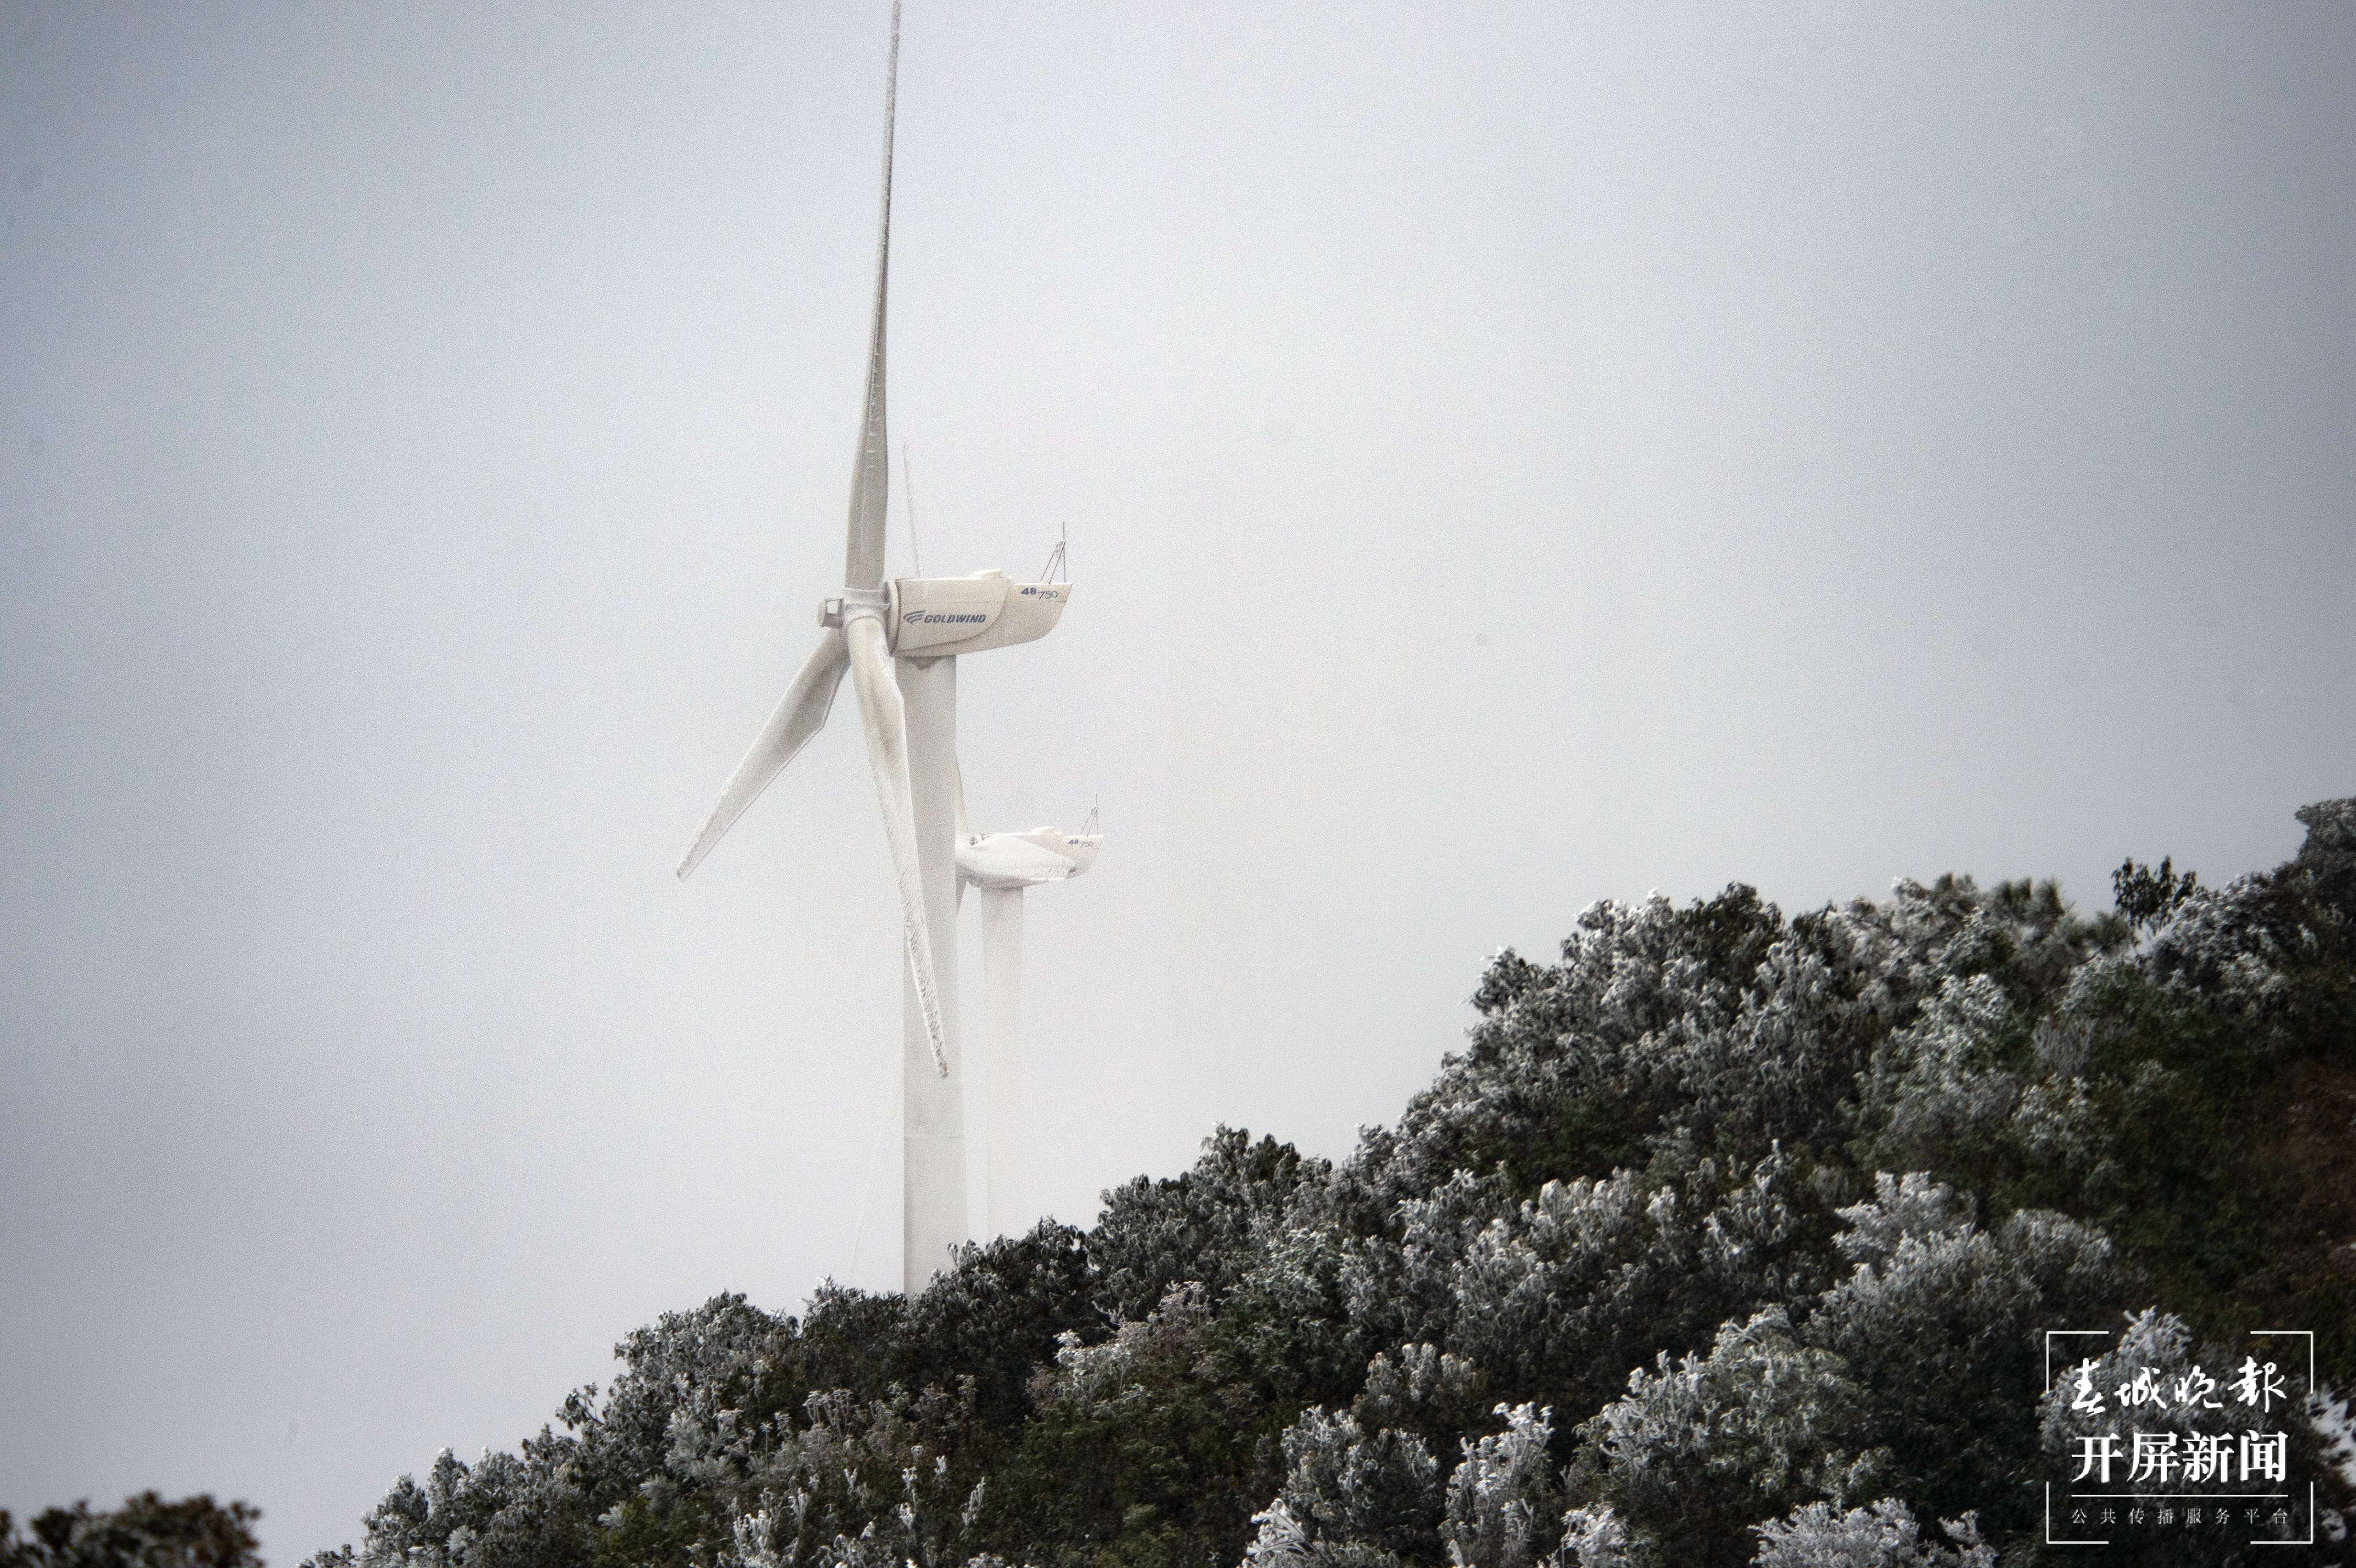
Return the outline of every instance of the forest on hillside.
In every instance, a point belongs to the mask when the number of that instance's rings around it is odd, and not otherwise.
[[[578,1389],[540,1435],[469,1464],[446,1452],[382,1499],[358,1545],[318,1554],[306,1568],[1234,1568],[1768,1566],[2339,1561],[2346,1444],[2308,1403],[2308,1345],[2324,1391],[2356,1388],[2356,799],[2308,805],[2295,860],[2219,886],[2130,861],[2115,878],[2115,911],[2083,916],[2048,882],[1902,881],[1889,897],[1787,915],[1741,884],[1704,901],[1593,904],[1548,963],[1502,952],[1477,979],[1477,1024],[1430,1087],[1337,1164],[1222,1127],[1185,1173],[1119,1187],[1091,1229],[1054,1223],[979,1248],[915,1298],[825,1287],[794,1317],[725,1295],[629,1334],[609,1386]],[[2281,1494],[2285,1504],[2201,1503],[2213,1494]]]

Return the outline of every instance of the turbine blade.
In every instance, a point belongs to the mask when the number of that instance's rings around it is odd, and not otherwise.
[[[840,632],[830,630],[806,663],[732,775],[704,827],[677,869],[679,879],[685,880],[709,851],[825,722],[849,658]]]
[[[962,783],[961,763],[953,765],[956,785],[956,830],[960,853],[970,833]],[[956,880],[956,904],[960,912],[966,886],[966,878],[960,872]]]
[[[881,624],[870,615],[852,617],[844,630],[850,651],[852,683],[860,702],[871,763],[904,914],[904,934],[915,986],[935,1061],[942,1077],[948,1076],[945,1033],[926,911],[906,741],[905,710]]]
[[[883,584],[884,569],[885,509],[888,489],[888,443],[885,426],[885,369],[886,311],[894,132],[900,21],[898,0],[894,3],[888,69],[878,258],[861,431],[850,502],[845,587],[870,590]]]

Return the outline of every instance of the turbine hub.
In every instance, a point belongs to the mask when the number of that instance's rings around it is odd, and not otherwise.
[[[825,599],[821,602],[819,621],[822,628],[841,629],[850,620],[864,616],[883,621],[889,625],[889,595],[887,590],[846,588],[841,596]]]

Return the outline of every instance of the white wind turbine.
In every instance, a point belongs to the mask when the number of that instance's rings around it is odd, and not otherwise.
[[[878,261],[860,436],[851,486],[843,592],[820,605],[821,639],[726,784],[710,817],[678,869],[682,880],[824,723],[846,668],[857,696],[903,916],[906,956],[901,1075],[903,1093],[903,1288],[914,1292],[948,1264],[950,1247],[967,1239],[963,1124],[954,991],[957,907],[955,708],[957,656],[1033,641],[1054,628],[1070,597],[1069,583],[1016,583],[994,570],[962,579],[884,579],[888,457],[884,407],[886,303],[899,7],[894,0],[887,86]]]
[[[1093,808],[1078,832],[1046,826],[1025,832],[973,833],[968,822],[960,779],[958,801],[958,868],[959,902],[967,884],[980,889],[987,1102],[985,1198],[989,1232],[1005,1236],[1021,1221],[1012,1199],[1021,1147],[1019,1021],[1023,945],[1023,895],[1028,887],[1076,878],[1089,869],[1101,845],[1098,812]]]

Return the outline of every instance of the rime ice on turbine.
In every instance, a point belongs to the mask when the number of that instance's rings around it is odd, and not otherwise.
[[[820,606],[821,639],[724,788],[712,815],[678,869],[683,880],[824,723],[846,670],[855,688],[903,916],[907,965],[904,1012],[904,1287],[913,1292],[948,1264],[949,1247],[967,1239],[961,1095],[954,992],[956,889],[955,656],[1034,640],[1053,629],[1071,594],[1068,582],[1016,583],[996,571],[964,578],[884,580],[888,463],[884,404],[887,281],[899,9],[894,2],[888,71],[878,264],[860,438],[851,487],[843,592]]]

